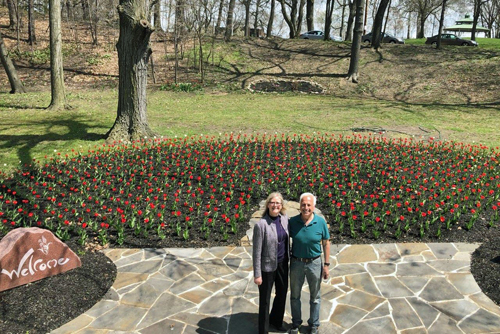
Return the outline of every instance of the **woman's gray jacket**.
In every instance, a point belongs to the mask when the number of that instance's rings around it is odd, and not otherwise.
[[[276,270],[278,265],[277,259],[278,245],[278,241],[276,225],[272,223],[272,218],[267,214],[255,224],[253,231],[253,259],[254,277],[257,278],[262,276],[261,272],[272,272]],[[280,221],[282,226],[286,232],[288,239],[289,237],[288,216],[280,214]],[[287,247],[286,252],[287,258],[289,253],[289,242],[286,242]]]

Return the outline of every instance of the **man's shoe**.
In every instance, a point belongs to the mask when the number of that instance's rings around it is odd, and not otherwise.
[[[290,334],[299,334],[299,329],[298,327],[294,327],[290,330]]]
[[[319,329],[317,327],[313,327],[311,328],[309,333],[312,334],[319,334]]]

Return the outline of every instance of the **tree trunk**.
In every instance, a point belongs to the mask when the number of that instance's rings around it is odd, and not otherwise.
[[[271,0],[270,9],[269,19],[267,27],[266,37],[269,38],[272,36],[272,32],[274,19],[275,13],[275,0]]]
[[[334,6],[334,0],[327,0],[326,5],[325,23],[324,32],[324,39],[325,41],[330,40],[330,33],[331,29],[332,17]]]
[[[426,18],[422,15],[418,15],[417,20],[418,20],[417,33],[417,38],[424,38],[425,36],[424,31]]]
[[[161,30],[161,2],[162,1],[158,0],[154,6],[154,11],[153,20],[155,29],[157,29]]]
[[[87,6],[89,10],[89,24],[92,40],[92,45],[97,47],[98,43],[98,24],[97,3],[94,5],[91,0],[86,0],[88,1]]]
[[[441,36],[443,28],[444,23],[444,19],[446,4],[447,0],[443,0],[441,14],[439,24],[438,35],[437,44],[436,48],[439,49],[441,48]]]
[[[186,35],[185,23],[184,16],[185,4],[184,0],[176,0],[175,7],[175,29],[177,29],[177,35],[178,39],[182,39],[183,38],[181,37]]]
[[[85,21],[89,19],[89,14],[90,16],[88,2],[86,0],[82,0],[81,2],[82,10],[82,19]]]
[[[306,5],[306,19],[307,27],[308,31],[314,30],[314,0],[307,0]]]
[[[298,38],[300,34],[303,17],[303,9],[305,5],[305,0],[292,0],[291,3],[288,3],[284,0],[279,0],[281,5],[282,14],[285,21],[289,27],[289,36],[291,39]],[[287,7],[291,8],[290,9],[290,16],[287,12]]]
[[[51,102],[48,108],[54,110],[64,109],[66,101],[65,96],[64,76],[63,69],[62,43],[61,16],[61,7],[60,0],[49,0],[49,15],[50,37],[50,42],[51,86]]]
[[[344,35],[344,30],[345,14],[346,0],[343,0],[342,7],[341,21],[340,32],[340,36],[343,37]]]
[[[261,0],[256,0],[255,13],[254,27],[255,37],[261,37],[258,35],[259,21],[259,11],[261,4]]]
[[[12,30],[17,30],[17,11],[16,0],[7,0],[7,4],[9,15],[9,29]]]
[[[382,34],[381,33],[384,16],[386,10],[390,0],[381,0],[377,11],[374,20],[372,28],[372,48],[373,48],[377,50],[381,47],[380,46],[382,38]]]
[[[474,0],[474,12],[472,28],[471,35],[471,40],[475,41],[476,35],[476,29],[479,17],[481,10],[482,1],[480,0]]]
[[[354,83],[358,83],[358,73],[360,53],[361,43],[361,39],[363,31],[363,24],[364,0],[356,0],[356,11],[354,33],[353,40],[351,48],[351,52],[350,63],[348,72],[346,80],[350,80]]]
[[[8,54],[8,52],[4,43],[2,35],[0,31],[0,59],[8,77],[10,85],[11,85],[11,89],[10,94],[19,93],[25,93],[26,91],[24,87],[17,74],[17,71]]]
[[[386,17],[384,23],[383,32],[385,35],[386,31],[387,25],[389,17],[389,13],[391,8],[391,0],[389,0],[388,9],[387,7]]]
[[[250,12],[250,0],[245,0],[244,2],[245,12],[244,31],[244,35],[245,37],[249,37],[249,30]]]
[[[407,30],[407,39],[410,39],[411,35],[411,12],[408,13]]]
[[[356,13],[356,5],[355,0],[349,0],[349,14],[347,23],[346,36],[345,40],[347,41],[351,41],[352,40],[352,36],[354,20]]]
[[[147,110],[146,105],[147,70],[148,61],[151,54],[150,37],[154,29],[148,21],[148,9],[144,1],[126,0],[121,0],[118,8],[120,23],[120,35],[117,44],[119,67],[119,84],[117,117],[113,126],[107,135],[107,142],[126,141],[133,141],[154,136],[154,132],[149,127],[146,114]]]
[[[219,34],[220,30],[220,25],[222,21],[222,15],[224,3],[224,0],[220,0],[219,6],[218,13],[217,21],[215,29],[215,34],[216,36]]]
[[[34,8],[34,0],[29,0],[28,3],[28,42],[31,46],[32,45],[36,43],[35,27]]]
[[[66,17],[68,21],[74,19],[73,10],[73,5],[71,0],[66,0],[65,4],[66,6]]]
[[[228,11],[227,15],[225,31],[225,35],[224,38],[226,42],[230,41],[232,35],[233,25],[233,16],[235,4],[235,0],[230,0],[229,3]]]

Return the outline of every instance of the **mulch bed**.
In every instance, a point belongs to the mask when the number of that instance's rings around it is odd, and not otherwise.
[[[316,83],[303,80],[260,80],[250,84],[249,89],[254,92],[271,93],[284,93],[288,92],[313,93],[319,94],[325,92],[325,89],[320,85]]]
[[[68,241],[68,245],[81,258],[82,266],[73,270],[54,276],[8,290],[0,293],[0,333],[31,333],[47,333],[61,326],[85,312],[98,302],[110,288],[116,279],[117,270],[112,261],[101,252],[88,250],[82,256],[82,248],[76,245],[74,241]]]

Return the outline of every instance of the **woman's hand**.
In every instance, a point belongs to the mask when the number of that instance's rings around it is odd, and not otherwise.
[[[254,279],[254,283],[259,286],[260,285],[262,284],[262,277],[257,277],[255,278]]]

